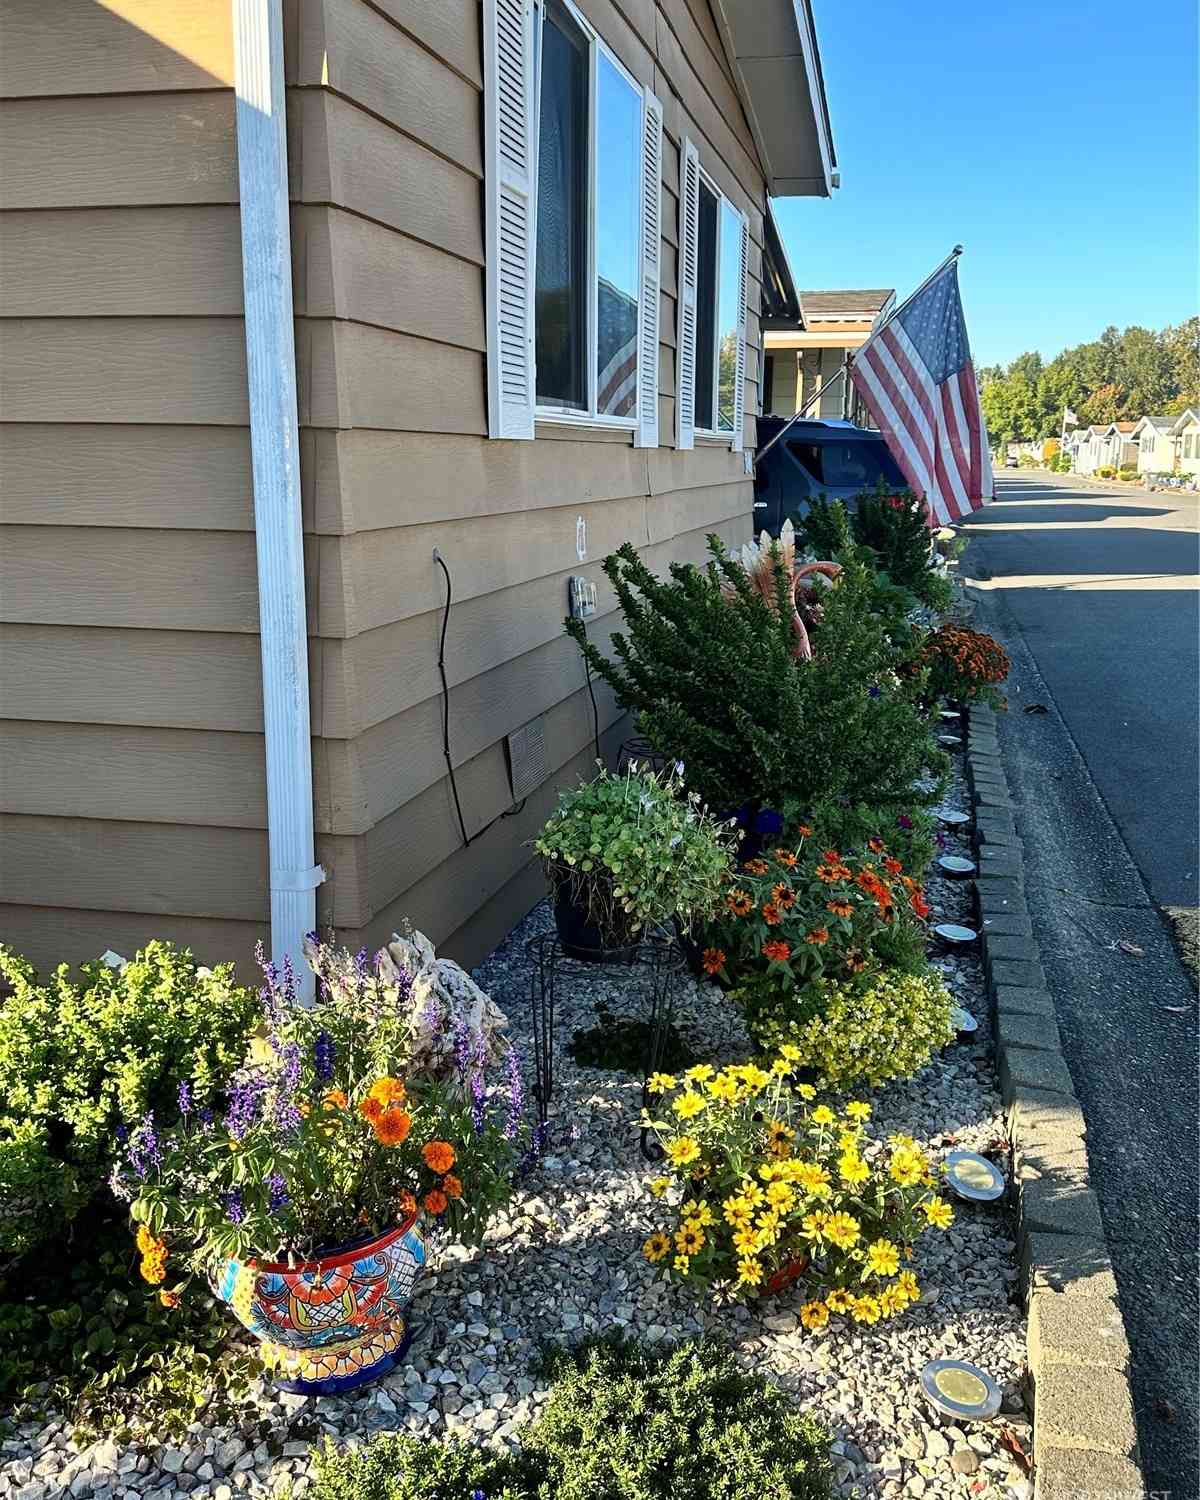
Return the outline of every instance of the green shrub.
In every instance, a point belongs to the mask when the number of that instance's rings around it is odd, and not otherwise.
[[[609,661],[587,639],[579,621],[566,624],[594,670],[608,681],[623,704],[637,712],[640,730],[657,752],[685,761],[687,781],[714,810],[780,808],[786,799],[806,807],[821,799],[876,805],[885,820],[913,802],[912,786],[925,769],[946,764],[917,706],[924,678],[910,671],[916,644],[910,633],[894,640],[894,625],[874,608],[877,574],[857,556],[846,555],[838,584],[822,595],[822,619],[813,634],[813,660],[795,660],[790,597],[781,566],[777,573],[780,597],[773,605],[751,586],[743,569],[727,557],[717,537],[708,538],[713,560],[703,572],[690,565],[672,565],[668,581],[653,576],[629,543],[603,564],[618,594],[628,634],[614,634],[615,660]]]
[[[1116,474],[1115,466],[1111,465],[1101,465],[1096,468],[1095,473],[1097,477],[1108,478],[1114,478]]]
[[[850,850],[865,848],[872,838],[882,839],[891,854],[901,862],[906,872],[919,881],[932,862],[936,851],[936,820],[927,808],[914,803],[884,811],[867,801],[851,804],[839,803],[823,798],[806,808],[787,806],[789,828],[800,821],[815,828],[813,841],[816,846]],[[944,795],[944,782],[939,779],[935,796]]]
[[[310,1500],[469,1500],[476,1489],[490,1500],[765,1500],[828,1500],[832,1483],[827,1434],[776,1387],[739,1369],[727,1348],[713,1342],[691,1343],[672,1349],[643,1349],[631,1343],[601,1341],[548,1355],[546,1367],[554,1386],[539,1419],[525,1430],[520,1452],[496,1455],[464,1445],[393,1435],[377,1438],[356,1453],[338,1452],[328,1443],[317,1455]]]
[[[1136,481],[1139,476],[1139,470],[1134,466],[1123,466],[1117,472],[1117,478],[1123,481]]]
[[[76,981],[65,964],[43,983],[29,962],[0,946],[0,974],[13,989],[0,1012],[0,1255],[24,1253],[51,1232],[58,1233],[89,1202],[106,1176],[115,1154],[117,1130],[152,1109],[173,1108],[179,1083],[186,1080],[205,1093],[244,1059],[248,1033],[262,1016],[256,993],[234,983],[232,965],[198,970],[191,953],[154,941],[120,970],[98,961],[83,966]]]
[[[931,566],[931,533],[928,506],[909,490],[890,491],[881,483],[877,489],[859,494],[848,511],[841,501],[829,502],[823,496],[814,501],[799,525],[806,547],[820,556],[841,556],[848,542],[867,549],[880,576],[877,586],[893,585],[915,600],[939,611],[949,608],[953,589],[945,573]]]
[[[929,969],[919,975],[888,968],[854,984],[824,979],[799,991],[761,981],[733,992],[743,1006],[749,1031],[761,1047],[772,1051],[787,1043],[799,1049],[798,1064],[815,1070],[821,1086],[839,1090],[853,1086],[878,1086],[891,1078],[911,1076],[928,1062],[934,1051],[948,1044],[955,1035],[950,1020],[951,997],[942,982]]]

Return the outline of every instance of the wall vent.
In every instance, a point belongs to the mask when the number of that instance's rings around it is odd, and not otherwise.
[[[507,736],[506,740],[513,797],[516,802],[528,796],[548,779],[545,751],[544,718],[540,716]]]

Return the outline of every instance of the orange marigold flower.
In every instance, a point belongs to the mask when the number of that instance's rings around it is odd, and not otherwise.
[[[791,950],[790,945],[785,941],[777,939],[768,941],[762,945],[762,954],[770,960],[783,961],[790,957]]]
[[[400,1080],[393,1077],[385,1076],[376,1080],[369,1091],[369,1096],[378,1099],[383,1105],[402,1104],[406,1098],[405,1084]]]
[[[449,1204],[445,1193],[439,1189],[435,1188],[427,1192],[423,1200],[423,1205],[428,1212],[436,1216],[444,1212]]]
[[[441,1186],[448,1198],[457,1200],[461,1198],[463,1193],[463,1185],[460,1179],[452,1174],[447,1174],[442,1181]]]
[[[769,925],[778,925],[782,919],[782,915],[778,906],[772,903],[768,903],[763,906],[762,911],[763,920]]]
[[[877,837],[873,837],[868,840],[868,847],[873,853],[882,854],[885,850],[885,846],[883,840]]]
[[[367,1121],[373,1125],[379,1120],[384,1111],[384,1104],[377,1098],[369,1094],[358,1105],[359,1112]]]
[[[767,873],[769,868],[767,862],[761,858],[754,858],[745,862],[744,868],[752,874],[761,876]]]
[[[727,956],[724,950],[720,948],[706,948],[702,955],[702,969],[707,974],[715,974],[723,968]]]
[[[326,1111],[347,1109],[348,1099],[344,1091],[339,1088],[335,1088],[328,1091],[323,1097],[322,1106]]]
[[[181,1299],[180,1295],[177,1291],[169,1290],[160,1290],[159,1294],[159,1300],[162,1306],[172,1309],[176,1308],[180,1305]]]
[[[827,903],[827,909],[836,917],[847,919],[853,916],[854,909],[852,904],[846,901],[833,901]]]
[[[434,1140],[427,1143],[422,1150],[422,1156],[427,1166],[433,1171],[439,1174],[444,1174],[452,1168],[456,1160],[456,1154],[454,1148],[447,1142],[439,1140]]]
[[[402,1144],[410,1132],[412,1123],[411,1116],[402,1110],[389,1105],[373,1123],[373,1127],[376,1138],[382,1144],[389,1146]]]
[[[144,1255],[148,1253],[160,1243],[146,1225],[140,1223],[135,1235],[136,1245],[139,1253]]]
[[[797,863],[797,856],[792,852],[782,849],[775,849],[774,856],[777,862],[787,868],[794,868]],[[801,831],[802,835],[805,831],[802,825]]]
[[[805,942],[815,945],[824,945],[828,940],[829,934],[827,929],[823,927],[818,927],[809,931],[805,937]]]
[[[747,892],[739,887],[728,893],[725,898],[726,906],[734,916],[746,916],[753,908],[753,900]]]
[[[890,857],[883,860],[884,868],[891,874],[897,876],[901,874],[903,870],[903,865],[899,860]]]
[[[152,1285],[157,1285],[165,1279],[165,1271],[166,1253],[153,1250],[142,1258],[139,1269],[141,1275],[145,1281]]]

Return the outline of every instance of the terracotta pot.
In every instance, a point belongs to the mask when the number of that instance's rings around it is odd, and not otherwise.
[[[375,1380],[394,1367],[405,1355],[412,1336],[404,1311],[426,1260],[425,1237],[414,1216],[383,1235],[338,1246],[310,1261],[295,1264],[244,1262],[230,1256],[219,1264],[212,1280],[216,1295],[229,1306],[240,1322],[264,1344],[264,1355],[278,1366],[282,1376],[276,1382],[283,1390],[312,1395],[335,1394]]]

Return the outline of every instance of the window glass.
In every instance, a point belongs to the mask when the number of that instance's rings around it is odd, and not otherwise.
[[[883,442],[860,440],[839,440],[818,442],[791,440],[788,444],[789,450],[817,483],[837,488],[862,487],[872,488],[881,480],[890,485],[903,486],[906,480]]]
[[[733,432],[735,417],[736,371],[741,290],[741,247],[742,229],[740,217],[724,198],[721,203],[720,228],[720,282],[717,312],[717,351],[718,367],[717,390],[717,430]]]
[[[717,288],[716,284],[718,205],[718,198],[701,181],[699,190],[696,345],[694,415],[695,428],[711,431],[714,427],[714,362]]]
[[[596,149],[597,409],[601,415],[628,416],[634,413],[637,382],[637,346],[640,257],[639,253],[642,103],[639,95],[602,51],[598,53],[596,76]]]
[[[536,395],[540,403],[586,410],[588,168],[587,164],[588,41],[562,7],[548,5],[542,30],[535,304]]]

